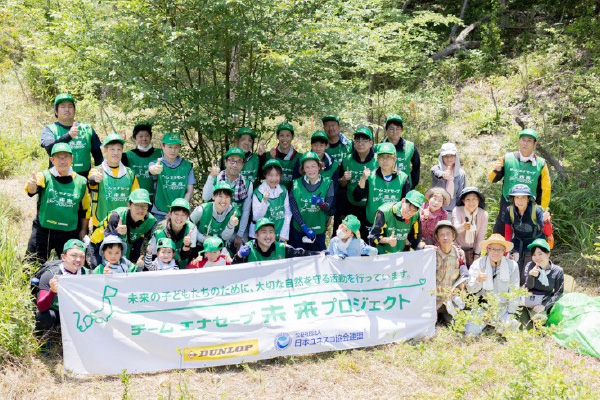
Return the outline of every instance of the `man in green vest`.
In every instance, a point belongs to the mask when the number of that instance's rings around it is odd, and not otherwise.
[[[280,242],[276,240],[275,226],[274,222],[267,218],[262,218],[255,224],[255,239],[240,247],[233,259],[233,264],[258,261],[265,261],[285,259],[304,256],[317,255],[322,253],[326,254],[328,252],[314,251],[310,251],[300,248],[296,248]]]
[[[504,235],[504,215],[506,210],[511,203],[509,196],[513,188],[517,184],[524,184],[530,188],[531,192],[535,194],[536,202],[541,206],[544,211],[548,211],[551,193],[551,182],[548,168],[544,158],[537,156],[534,152],[537,141],[537,132],[532,129],[524,129],[520,132],[519,139],[519,150],[514,152],[509,152],[497,160],[493,168],[489,174],[489,180],[494,183],[503,180],[502,191],[499,212],[493,230],[494,233],[499,233]]]
[[[137,146],[132,150],[125,152],[122,157],[122,163],[133,171],[141,188],[146,189],[150,195],[150,201],[153,202],[155,195],[155,183],[148,169],[151,162],[155,163],[162,154],[162,150],[152,146],[152,123],[145,121],[135,124],[133,131],[133,139]]]
[[[282,170],[282,174],[280,182],[288,191],[292,184],[292,180],[296,178],[295,174],[299,160],[302,154],[297,152],[292,143],[295,134],[293,125],[288,122],[283,122],[277,126],[276,135],[279,144],[268,153],[266,153],[267,159],[274,159],[278,160]],[[264,164],[260,169],[264,172]],[[255,181],[255,188],[257,185]]]
[[[99,137],[89,124],[75,121],[75,101],[71,94],[63,93],[56,96],[54,102],[54,112],[57,120],[53,123],[45,126],[42,131],[41,138],[41,144],[50,156],[54,144],[59,143],[65,143],[69,144],[73,152],[73,170],[80,175],[87,177],[91,168],[91,158],[93,155],[95,165],[100,165],[103,160],[101,149],[101,143]],[[53,167],[51,161],[49,167]]]
[[[184,198],[188,201],[192,200],[194,187],[196,180],[194,176],[193,165],[190,161],[184,159],[179,156],[181,149],[181,140],[180,135],[172,133],[167,133],[163,136],[162,143],[162,148],[163,156],[157,159],[156,163],[150,162],[149,167],[149,173],[154,177],[156,184],[156,193],[153,207],[151,212],[159,222],[164,219],[169,210],[169,206],[176,198]]]
[[[124,166],[121,160],[123,152],[123,146],[125,141],[121,135],[114,133],[107,136],[103,143],[105,159],[100,166],[92,169],[89,174],[88,183],[92,196],[93,203],[92,210],[92,225],[93,229],[98,226],[103,219],[113,210],[120,207],[126,207],[130,193],[140,187],[134,173],[130,168]]]
[[[233,248],[236,252],[248,237],[247,231],[252,202],[253,184],[250,180],[245,178],[241,173],[244,167],[245,153],[240,147],[232,147],[226,153],[223,158],[225,161],[225,170],[221,170],[216,164],[212,166],[202,191],[202,199],[206,202],[211,201],[214,185],[220,181],[224,181],[231,185],[233,192],[233,204],[236,209],[240,219],[238,227],[234,237]]]
[[[118,235],[123,242],[127,245],[127,250],[124,257],[135,262],[139,260],[143,256],[142,251],[143,246],[149,241],[157,223],[155,217],[148,212],[151,205],[150,196],[147,190],[143,189],[136,189],[130,194],[127,207],[120,207],[112,211],[100,224],[94,231],[91,236],[90,256],[90,264],[91,268],[95,268],[101,261],[101,256],[99,248],[105,236],[112,235]]]
[[[244,164],[241,173],[247,181],[255,185],[257,184],[259,175],[263,164],[266,162],[266,145],[262,142],[259,143],[258,152],[254,154],[253,150],[254,142],[257,137],[256,133],[251,127],[240,127],[235,134],[235,147],[241,148],[244,153]],[[222,158],[220,162],[220,169],[226,169],[225,158]]]
[[[90,197],[87,187],[85,178],[75,173],[72,168],[73,157],[71,147],[66,143],[56,143],[51,152],[51,161],[54,167],[32,175],[25,187],[26,193],[31,197],[38,194],[37,208],[38,212],[33,222],[31,235],[27,247],[27,254],[35,257],[41,263],[45,262],[49,257],[51,250],[55,250],[57,256],[61,254],[65,243],[71,239],[82,239],[87,233],[90,214]]]
[[[386,118],[385,128],[387,137],[383,142],[390,142],[396,147],[397,157],[397,169],[408,175],[411,189],[413,189],[418,185],[420,176],[420,157],[414,143],[403,138],[402,139],[403,129],[403,119],[400,115],[394,114]]]
[[[360,126],[354,133],[353,148],[352,153],[344,158],[341,169],[342,174],[339,180],[339,186],[346,189],[347,205],[338,211],[342,219],[351,214],[357,217],[360,222],[360,237],[365,240],[368,235],[368,225],[366,217],[366,199],[356,201],[352,194],[358,183],[366,166],[371,172],[377,168],[377,161],[374,156],[373,145],[373,136],[370,128],[365,126]]]
[[[375,221],[368,237],[369,244],[377,247],[379,254],[401,252],[407,250],[407,245],[414,250],[425,248],[425,243],[422,239],[421,227],[418,210],[422,208],[425,201],[424,195],[415,190],[411,190],[401,201],[394,203],[386,203],[379,207],[375,216]]]

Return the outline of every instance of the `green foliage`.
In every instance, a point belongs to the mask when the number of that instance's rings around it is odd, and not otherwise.
[[[19,255],[19,248],[12,233],[16,228],[16,224],[13,219],[17,212],[4,197],[0,197],[0,285],[1,289],[0,294],[0,362],[11,361],[16,361],[34,353],[37,348],[37,342],[34,336],[35,321],[32,301],[28,285],[31,266],[23,262]]]
[[[12,176],[15,172],[15,168],[22,164],[23,162],[37,159],[45,154],[37,141],[34,137],[28,136],[24,138],[15,136],[3,137],[6,135],[0,134],[0,178],[6,178]]]

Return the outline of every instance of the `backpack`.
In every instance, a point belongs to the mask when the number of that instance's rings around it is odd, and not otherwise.
[[[37,299],[39,291],[39,283],[42,275],[47,271],[58,267],[64,261],[60,260],[56,260],[52,261],[48,261],[41,265],[38,269],[34,276],[30,280],[30,290],[33,297],[33,301],[37,303]]]
[[[534,232],[538,232],[541,228],[538,226],[538,222],[536,216],[536,212],[537,206],[533,205],[532,208],[531,218],[533,222],[534,226]],[[512,224],[514,224],[515,216],[515,207],[514,205],[510,205],[509,210],[509,215],[511,223]],[[545,235],[545,238],[549,245],[552,250],[554,246],[554,238],[553,234],[549,235]],[[549,224],[552,226],[551,222]]]

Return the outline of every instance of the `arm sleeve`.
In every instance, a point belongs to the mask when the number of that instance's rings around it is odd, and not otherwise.
[[[294,165],[293,169],[292,178],[292,179],[296,179],[300,177],[301,176],[299,170],[299,164],[300,166],[299,159],[301,157],[298,157],[298,159]]]
[[[379,241],[383,234],[383,227],[386,225],[384,213],[379,210],[376,213],[374,223],[367,238],[369,245],[374,246],[378,245]]]
[[[548,310],[553,307],[554,304],[559,300],[563,293],[564,287],[564,272],[560,271],[557,275],[556,279],[555,279],[553,291],[553,295],[541,303],[545,306],[546,310]]]
[[[405,198],[407,193],[411,190],[411,186],[409,181],[410,180],[406,179],[403,186],[402,191],[401,198]]]
[[[252,201],[253,185],[254,184],[250,183],[248,189],[248,194],[243,204],[242,214],[239,225],[237,235],[243,238],[248,226],[248,224],[251,211]]]
[[[368,194],[369,186],[369,180],[367,179],[365,183],[365,187],[361,189],[359,185],[358,184],[355,188],[352,193],[353,199],[356,201],[360,201],[366,198],[367,198]]]
[[[414,250],[416,250],[418,245],[421,241],[422,240],[421,227],[421,223],[419,218],[412,226],[408,236],[407,237],[408,240],[410,244],[410,247]]]
[[[94,163],[97,167],[99,165],[104,161],[103,156],[101,148],[101,142],[98,136],[94,130],[92,128],[92,134],[91,153],[94,159]]]
[[[187,185],[194,185],[197,183],[194,175],[194,171],[193,168],[191,168],[188,174],[187,183]]]
[[[512,225],[508,224],[505,224],[505,232],[504,236],[505,240],[513,242],[512,241],[513,232]]]
[[[152,262],[153,257],[152,254],[150,254],[146,253],[144,256],[144,268],[149,271],[153,271],[156,270],[156,267]]]
[[[202,199],[206,202],[210,201],[212,198],[212,193],[214,185],[215,178],[211,175],[210,174],[207,178],[202,191]]]
[[[233,259],[232,265],[233,264],[240,264],[248,262],[248,257],[239,257],[238,253],[236,252],[232,259]]]
[[[499,171],[495,171],[494,168],[491,169],[488,175],[489,180],[493,183],[499,182],[503,178],[504,174],[504,157],[501,157],[502,163],[503,168]]]
[[[378,254],[378,249],[365,243],[365,241],[361,239],[361,253],[364,248],[368,249],[368,255],[370,256],[374,256]]]
[[[33,193],[32,194],[28,192],[27,187],[27,182],[25,185],[24,189],[30,198],[31,197],[35,196],[36,194],[40,192],[40,189],[45,187],[45,179],[43,173],[39,172],[37,173],[36,174],[36,178],[37,182],[36,183],[37,187],[35,192]]]
[[[334,184],[332,183],[329,188],[326,195],[325,202],[320,206],[321,210],[328,214],[329,215],[333,215],[335,212],[335,197]]]
[[[520,281],[520,274],[518,266],[513,260],[512,262],[515,268],[513,268],[510,276],[509,291],[511,294],[518,290]],[[520,300],[520,296],[513,296],[514,298],[509,301],[507,311],[512,314],[516,313],[517,308]]]
[[[231,226],[228,222],[225,228],[221,234],[221,237],[224,241],[225,242],[229,241],[233,236],[235,231],[235,227]]]
[[[462,233],[464,230],[464,221],[459,220],[462,219],[458,214],[458,207],[455,207],[452,211],[452,223],[455,228],[457,231],[457,233]]]
[[[289,196],[289,202],[290,208],[292,215],[294,221],[300,226],[304,225],[304,222],[301,215],[294,197],[293,196]]]
[[[443,178],[443,172],[440,168],[439,165],[435,164],[431,169],[431,172],[433,177],[438,179],[438,180]]]
[[[51,155],[51,151],[54,144],[63,142],[66,143],[70,142],[72,138],[71,137],[68,132],[58,138],[55,138],[53,133],[48,127],[44,126],[41,137],[41,145],[46,151],[49,157]]]
[[[253,220],[256,221],[259,219],[264,217],[268,208],[269,204],[270,203],[259,200],[257,196],[253,194],[252,199],[252,210]]]
[[[541,172],[540,181],[537,188],[541,188],[541,207],[545,209],[549,206],[551,194],[551,180],[547,164],[546,162]]]
[[[284,209],[285,213],[283,226],[282,226],[280,234],[280,238],[283,239],[287,241],[289,240],[289,233],[290,225],[292,217],[292,214],[289,203],[289,192],[287,192],[284,204]]]
[[[477,293],[481,291],[482,287],[482,282],[477,281],[477,276],[480,271],[480,265],[478,261],[484,259],[480,258],[471,265],[469,269],[469,277],[467,283],[467,289],[469,293]]]
[[[288,258],[301,257],[320,254],[320,252],[316,251],[309,251],[302,248],[295,248],[291,246],[287,245],[285,245],[285,258],[288,259]]]
[[[36,302],[38,310],[41,312],[45,312],[49,310],[53,303],[55,298],[56,294],[50,290],[44,290],[40,289],[38,295],[37,302]]]
[[[481,254],[481,244],[485,238],[487,231],[488,222],[489,218],[489,214],[483,210],[478,211],[478,216],[477,227],[476,236],[474,246],[474,252],[477,254]]]
[[[263,167],[267,160],[267,151],[261,155],[258,155],[258,159],[259,163],[258,168],[258,179],[264,179],[264,176]]]
[[[529,273],[533,268],[536,264],[532,261],[526,265],[524,270],[525,282],[524,287],[528,289],[533,289],[535,285],[535,281],[537,278],[530,275],[529,274]]]
[[[411,175],[412,185],[411,189],[415,188],[418,185],[420,177],[420,171],[421,165],[420,156],[415,146],[413,155],[411,161],[412,166],[411,171]]]

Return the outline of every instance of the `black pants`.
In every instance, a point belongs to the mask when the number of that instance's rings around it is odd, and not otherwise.
[[[31,234],[25,255],[35,257],[40,264],[46,262],[50,256],[50,252],[54,249],[58,258],[62,254],[64,245],[70,239],[79,239],[79,233],[77,229],[72,231],[63,231],[43,228],[39,223],[38,217],[33,221]]]
[[[437,323],[444,326],[448,326],[452,324],[453,320],[453,316],[449,313],[448,312],[445,304],[443,304],[437,311]]]
[[[60,329],[60,319],[59,312],[56,310],[50,309],[44,312],[36,311],[36,331],[42,333],[56,329]]]
[[[504,236],[505,228],[503,220],[508,206],[511,205],[503,198],[505,197],[501,195],[498,215],[497,216],[496,221],[493,228],[493,233],[498,233]]]

